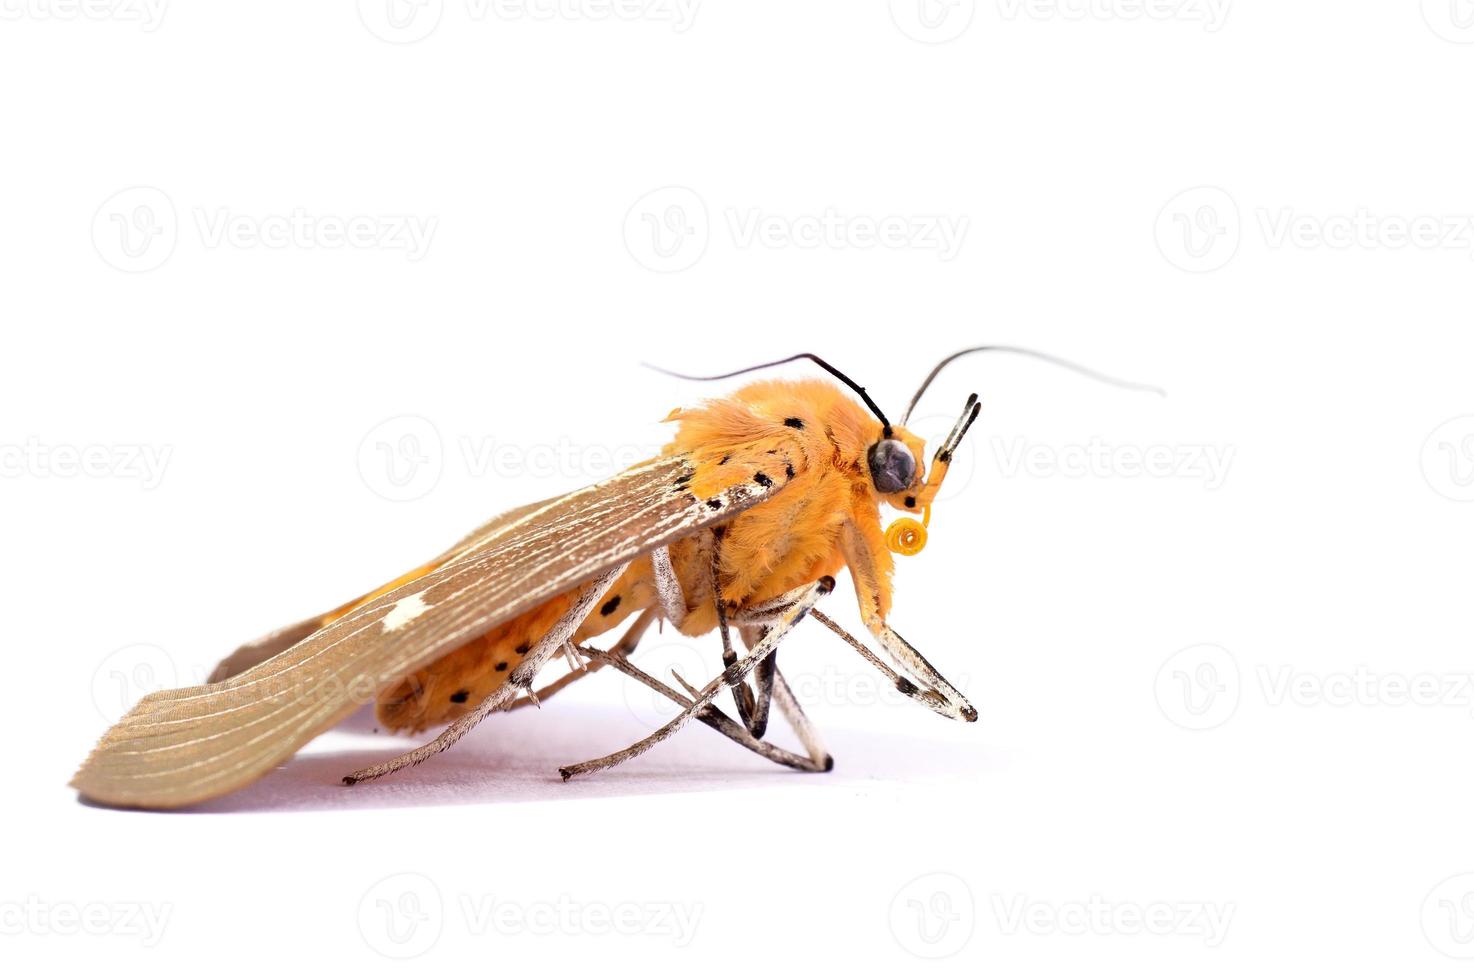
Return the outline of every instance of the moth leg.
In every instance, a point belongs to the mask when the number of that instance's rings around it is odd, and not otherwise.
[[[591,657],[587,663],[539,689],[513,701],[506,706],[505,710],[510,711],[540,703],[580,679],[598,671],[605,665],[605,660]],[[626,656],[634,651],[643,635],[657,617],[653,609],[645,609],[611,649],[610,653],[618,652],[622,656]],[[590,648],[579,647],[580,652],[588,655]]]
[[[683,589],[673,567],[668,546],[661,546],[650,553],[654,584],[661,610],[665,619],[678,629],[685,619],[688,611]]]
[[[819,611],[813,610],[814,618],[844,640],[878,671],[887,677],[897,690],[907,697],[938,713],[948,717],[955,717],[953,710],[943,698],[933,691],[921,689],[908,678],[904,677],[845,629]]]
[[[776,649],[754,668],[754,680],[757,690],[755,695],[744,680],[733,685],[732,692],[742,723],[754,738],[761,739],[766,732],[771,698],[773,673],[776,665]],[[712,599],[716,616],[718,633],[722,643],[722,657],[724,668],[729,668],[738,660],[731,640],[726,607],[721,595],[720,534],[713,530],[710,562]],[[754,644],[749,638],[749,634],[744,628],[743,637],[750,651]]]
[[[763,603],[746,607],[729,615],[728,620],[732,625],[767,625],[775,621],[807,592],[809,587],[805,586],[790,591]]]
[[[682,712],[651,735],[618,752],[593,760],[561,768],[560,772],[564,779],[609,768],[643,753],[663,741],[682,727],[698,712],[705,708],[724,689],[741,681],[755,665],[770,655],[784,636],[795,626],[820,598],[833,590],[834,580],[827,575],[808,588],[805,597],[786,611],[754,650],[739,659],[701,689]]]
[[[942,715],[974,723],[979,715],[963,695],[934,668],[917,649],[902,638],[885,620],[881,611],[882,582],[873,557],[861,534],[853,524],[846,524],[842,540],[842,548],[854,582],[862,620],[896,665],[909,672],[930,688],[918,699]],[[912,696],[915,685],[908,679],[891,673],[902,693]],[[869,652],[845,633],[839,632],[859,649]],[[831,621],[825,623],[832,629],[838,629]]]
[[[832,762],[813,757],[805,758],[752,736],[745,728],[734,721],[714,705],[710,704],[696,712],[695,717],[740,745],[775,763],[808,772],[823,772],[832,767]],[[693,698],[700,697],[699,692],[692,689],[677,674],[677,680],[685,687],[691,698],[683,697],[674,690],[632,664],[622,656],[601,653],[585,647],[583,652],[596,659],[607,657],[610,664],[628,676],[644,684],[683,708],[689,707]]]
[[[811,758],[823,764],[825,773],[834,768],[834,757],[824,749],[824,745],[793,693],[777,664],[778,655],[776,650],[765,663],[772,663],[772,683],[766,691],[760,674],[758,696],[762,701],[777,696],[778,708],[799,738]],[[758,629],[771,623],[802,596],[805,589],[798,588],[756,606],[750,606],[730,618],[730,622],[740,623],[743,640],[749,650],[763,637]]]
[[[833,757],[826,749],[816,730],[799,704],[782,673],[774,670],[773,697],[780,711],[793,729],[811,760],[825,772],[832,770],[834,763]]]
[[[571,607],[533,647],[526,656],[511,672],[507,680],[472,710],[454,721],[431,742],[388,761],[351,773],[342,780],[348,785],[379,778],[404,768],[413,766],[450,747],[488,715],[510,701],[518,687],[530,694],[532,682],[539,670],[562,646],[588,616],[598,601],[624,571],[628,563],[618,566],[585,585]]]

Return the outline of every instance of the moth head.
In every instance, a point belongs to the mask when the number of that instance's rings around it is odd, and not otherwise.
[[[923,467],[920,461],[927,455],[924,441],[903,426],[885,426],[867,454],[867,462],[873,487],[893,507],[913,513],[923,513],[934,500],[962,438],[977,417],[981,406],[976,394],[968,398],[959,418],[947,436],[937,445],[929,466]]]
[[[869,448],[867,458],[871,480],[877,492],[883,495],[895,494],[911,487],[917,478],[918,468],[916,456],[902,440],[893,437],[881,439]]]
[[[919,496],[925,487],[926,467],[923,462],[926,458],[926,447],[923,440],[903,427],[893,427],[889,431],[881,430],[868,449],[865,462],[871,484],[876,494],[892,507],[913,512],[921,512]]]

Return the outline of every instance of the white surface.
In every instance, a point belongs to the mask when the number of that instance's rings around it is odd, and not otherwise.
[[[955,3],[932,30],[901,4],[701,4],[691,24],[593,17],[590,1],[543,20],[434,1],[405,30],[436,29],[411,45],[380,41],[348,4],[169,5],[155,31],[37,3],[7,5],[1,37],[5,381],[0,391],[10,807],[0,905],[6,973],[403,975],[409,969],[741,976],[800,963],[837,975],[1236,977],[1252,974],[1465,976],[1474,898],[1470,839],[1470,580],[1473,425],[1468,88],[1474,38],[1443,4],[1202,4],[1162,22],[1107,0],[1078,20],[1032,5]],[[152,683],[196,681],[237,642],[342,600],[417,563],[493,512],[594,480],[660,442],[667,409],[723,387],[682,384],[639,369],[639,360],[714,372],[806,349],[829,356],[896,411],[938,356],[976,342],[1026,343],[1169,389],[1168,400],[1120,392],[1017,358],[957,363],[924,404],[942,428],[974,388],[985,402],[923,556],[901,563],[894,623],[975,699],[982,722],[957,726],[881,693],[863,663],[812,624],[782,652],[839,762],[827,777],[780,772],[696,726],[624,769],[563,786],[555,767],[619,747],[660,721],[616,676],[602,676],[535,711],[493,719],[448,755],[384,785],[342,789],[337,775],[410,744],[349,726],[248,791],[184,815],[130,814],[79,805],[64,784],[108,720]],[[898,248],[855,243],[893,215],[939,231]],[[1171,452],[1165,475],[1130,475],[1134,451]],[[381,442],[426,461],[390,482]],[[1183,678],[1222,685],[1216,699],[1188,712]],[[155,209],[128,255],[118,234],[143,204]],[[370,245],[323,247],[359,216]],[[666,642],[650,663],[716,657]],[[168,456],[161,472],[127,462],[131,446]],[[93,475],[67,475],[67,453],[89,448]],[[1425,677],[1435,693],[1412,704],[1397,689]],[[75,914],[97,915],[96,935],[68,935]],[[1397,245],[1423,216],[1434,240]],[[600,915],[630,916],[631,936],[601,926]],[[1069,470],[1098,439],[1104,464]],[[844,585],[827,605],[854,623]],[[1216,452],[1216,476],[1186,454]],[[1131,926],[1160,913],[1166,935]]]

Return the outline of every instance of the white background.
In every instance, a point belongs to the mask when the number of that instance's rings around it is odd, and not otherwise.
[[[1469,763],[1474,416],[1468,103],[1474,24],[1467,2],[989,2],[605,4],[600,0],[222,5],[4,0],[0,40],[5,384],[0,388],[9,802],[0,906],[4,958],[18,969],[231,976],[283,971],[383,976],[426,970],[734,975],[802,966],[838,975],[1237,977],[1255,972],[1462,977],[1474,952]],[[81,806],[64,784],[109,720],[153,685],[196,682],[238,642],[336,603],[416,564],[495,511],[597,480],[660,444],[669,408],[723,390],[650,374],[640,360],[711,373],[808,349],[839,363],[896,413],[939,356],[981,342],[1028,344],[1168,389],[1167,399],[1116,390],[1016,357],[963,360],[943,375],[921,411],[946,424],[972,389],[985,400],[923,555],[900,563],[893,623],[974,699],[981,723],[953,724],[883,692],[865,665],[813,624],[784,647],[782,662],[835,751],[829,776],[778,771],[697,725],[628,767],[564,786],[555,768],[626,745],[666,716],[605,674],[534,711],[494,718],[448,755],[383,784],[343,789],[336,776],[410,745],[351,724],[247,791],[179,815]],[[646,662],[718,665],[709,641],[684,648],[667,632]],[[827,606],[855,624],[844,584]]]

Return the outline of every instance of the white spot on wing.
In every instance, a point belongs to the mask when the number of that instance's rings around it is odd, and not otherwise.
[[[421,595],[417,593],[400,599],[395,604],[387,613],[382,620],[382,627],[384,632],[390,632],[401,628],[430,609],[429,605],[422,600]]]

